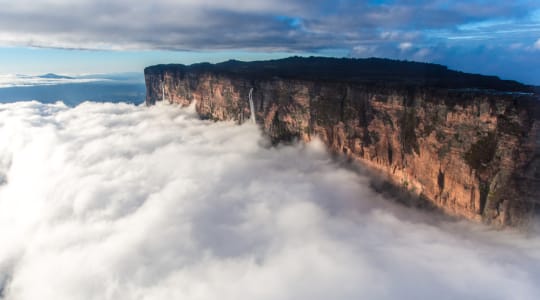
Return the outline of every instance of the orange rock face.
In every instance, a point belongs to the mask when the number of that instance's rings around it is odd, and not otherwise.
[[[539,101],[537,96],[428,88],[396,88],[355,83],[272,78],[253,79],[209,73],[211,72],[146,74],[147,103],[154,103],[163,99],[163,82],[166,101],[187,105],[196,100],[196,110],[202,118],[214,120],[232,120],[243,122],[250,116],[248,93],[253,87],[256,121],[275,143],[297,140],[308,142],[316,136],[322,140],[332,152],[347,156],[384,173],[391,182],[419,196],[449,214],[501,226],[524,226],[539,207],[540,163],[540,123],[538,119]]]

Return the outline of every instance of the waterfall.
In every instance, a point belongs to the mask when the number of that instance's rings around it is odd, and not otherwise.
[[[164,81],[162,81],[162,103],[165,103],[165,92]]]
[[[251,114],[250,118],[252,123],[255,124],[256,124],[255,114],[255,110],[253,101],[252,96],[253,88],[251,88],[249,94],[249,101]]]

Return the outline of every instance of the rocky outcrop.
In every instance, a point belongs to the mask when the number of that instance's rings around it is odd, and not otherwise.
[[[461,73],[437,65],[376,59],[363,60],[318,58],[291,58],[282,60],[248,63],[231,61],[219,64],[173,65],[162,65],[145,68],[147,92],[146,103],[150,105],[162,100],[187,105],[196,100],[196,110],[202,118],[214,120],[235,120],[241,123],[250,116],[248,93],[252,88],[257,122],[275,143],[297,140],[308,142],[317,136],[335,153],[347,156],[382,172],[394,183],[450,214],[499,226],[524,226],[540,207],[540,120],[540,100],[533,88],[511,81],[505,81],[492,77]]]

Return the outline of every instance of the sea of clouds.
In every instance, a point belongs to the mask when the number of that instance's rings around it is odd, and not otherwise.
[[[540,299],[540,239],[537,234],[500,231],[403,207],[373,191],[368,176],[339,166],[326,152],[322,143],[316,141],[307,145],[270,147],[255,125],[227,122],[215,123],[198,119],[193,109],[161,105],[150,107],[123,104],[85,102],[73,108],[60,103],[19,102],[0,105],[0,297],[7,300],[150,299],[447,299]]]

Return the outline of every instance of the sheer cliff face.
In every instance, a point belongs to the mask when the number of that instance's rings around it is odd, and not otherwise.
[[[501,226],[524,226],[540,205],[534,203],[539,200],[540,161],[539,142],[540,138],[539,103],[535,96],[419,87],[376,86],[367,83],[273,78],[269,77],[255,79],[239,75],[231,75],[185,69],[147,69],[145,71],[148,105],[162,100],[164,90],[165,100],[187,106],[195,100],[197,111],[203,119],[244,121],[250,115],[248,93],[252,87],[257,122],[274,142],[285,142],[297,139],[308,142],[316,137],[322,140],[332,152],[345,155],[380,171],[397,185],[417,195],[450,214]]]

